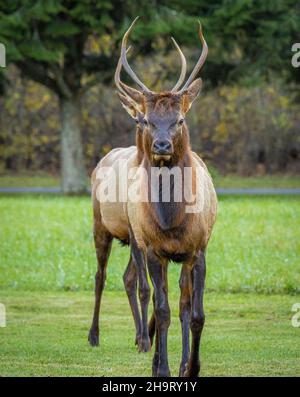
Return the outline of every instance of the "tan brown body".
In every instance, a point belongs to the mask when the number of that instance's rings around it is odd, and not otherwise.
[[[97,173],[101,167],[111,167],[116,173],[116,180],[119,181],[119,175],[118,160],[126,160],[128,171],[139,166],[143,167],[143,163],[138,165],[137,146],[132,146],[128,148],[118,148],[111,151],[99,162],[92,175],[92,195],[94,208],[98,208],[101,216],[102,223],[108,231],[116,238],[123,241],[129,241],[129,226],[131,227],[139,247],[145,251],[150,246],[157,252],[163,251],[172,255],[187,253],[194,254],[200,249],[205,249],[211,234],[212,228],[215,221],[217,209],[217,200],[215,190],[209,173],[204,163],[195,152],[191,152],[192,168],[200,167],[202,179],[198,182],[200,186],[199,193],[204,196],[197,199],[204,204],[203,209],[200,213],[184,214],[177,227],[179,233],[171,233],[168,235],[165,230],[161,230],[151,209],[152,203],[121,202],[117,200],[116,202],[99,202],[99,197],[97,197],[97,192],[101,183],[101,179],[97,179]],[[132,179],[128,179],[128,186],[130,186]],[[119,196],[119,190],[117,185],[117,199]]]

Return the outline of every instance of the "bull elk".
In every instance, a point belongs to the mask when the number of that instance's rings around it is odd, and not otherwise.
[[[184,56],[174,41],[181,58],[182,66],[180,78],[172,90],[158,93],[149,90],[134,73],[127,60],[127,41],[137,17],[123,36],[120,60],[116,69],[115,80],[122,105],[136,122],[136,146],[114,149],[103,158],[94,170],[92,177],[92,192],[94,215],[94,234],[98,265],[95,289],[96,294],[94,316],[89,338],[91,345],[98,344],[98,325],[101,296],[104,285],[107,262],[110,251],[112,239],[116,238],[130,245],[131,251],[129,263],[124,276],[125,285],[136,326],[137,342],[141,351],[148,351],[150,347],[149,333],[152,340],[155,332],[155,351],[153,359],[152,371],[154,376],[170,376],[167,351],[167,338],[170,321],[170,310],[168,302],[168,286],[167,277],[168,263],[172,261],[182,263],[180,282],[180,317],[182,332],[182,354],[179,376],[198,376],[200,369],[199,351],[201,335],[204,324],[204,313],[203,300],[206,266],[205,253],[215,220],[217,209],[217,198],[211,178],[203,161],[191,150],[185,117],[201,89],[202,79],[194,79],[206,60],[208,49],[199,22],[199,36],[203,47],[202,52],[192,72],[182,88],[186,67]],[[143,170],[139,179],[139,191],[147,191],[145,199],[108,202],[99,198],[102,180],[96,176],[102,169],[110,169],[116,177],[113,181],[119,181],[120,168],[117,163],[121,162],[134,175]],[[189,186],[190,191],[194,192],[193,202],[202,202],[197,211],[186,211],[190,203],[182,192],[180,201],[177,196],[175,173],[181,171],[179,178],[181,187]],[[170,172],[169,201],[163,199],[163,178],[158,177],[158,185],[153,184],[154,176],[153,169],[159,172],[165,169]],[[147,313],[150,296],[150,290],[147,278],[147,268],[154,288],[153,299],[155,311],[147,328]],[[120,74],[122,66],[141,90],[136,90],[121,81]],[[137,302],[137,280],[139,287],[139,297],[141,305],[141,319]],[[152,201],[152,193],[155,189],[159,199]],[[135,179],[132,175],[127,187],[128,191]],[[191,350],[189,344],[190,330],[192,337]],[[191,170],[190,177],[185,173],[186,168]],[[117,184],[117,191],[124,188]]]

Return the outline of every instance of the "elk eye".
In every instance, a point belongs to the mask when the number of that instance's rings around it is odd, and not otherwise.
[[[146,119],[143,119],[143,124],[144,126],[148,126],[149,123],[148,122]]]
[[[183,124],[184,120],[183,118],[178,121],[178,125],[181,126]]]

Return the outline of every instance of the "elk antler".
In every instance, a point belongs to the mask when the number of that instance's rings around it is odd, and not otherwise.
[[[172,89],[171,92],[174,92],[178,90],[181,85],[184,81],[186,73],[186,60],[184,55],[181,50],[179,46],[173,37],[171,37],[172,40],[175,46],[179,53],[181,60],[181,73],[179,79],[175,85]]]
[[[122,67],[122,63],[121,56],[118,61],[118,62],[114,76],[114,80],[117,87],[119,91],[123,94],[127,96],[126,92],[124,90],[121,85],[122,81],[121,83],[120,75]],[[130,51],[131,47],[130,45],[126,51],[127,54]]]
[[[208,51],[208,47],[203,35],[202,28],[200,21],[198,21],[199,25],[199,37],[202,43],[203,48],[200,56],[192,72],[188,79],[184,85],[178,93],[180,94],[184,92],[189,86],[193,81],[203,65],[207,57]]]
[[[121,71],[122,67],[122,60],[120,56],[115,73],[114,78],[115,83],[120,93],[128,99],[126,100],[134,101],[138,105],[141,101],[142,93],[139,91],[135,89],[128,86],[121,81],[120,76]],[[126,51],[127,54],[131,48],[131,45]]]
[[[152,91],[147,88],[140,80],[133,71],[128,63],[126,55],[127,51],[126,49],[127,41],[129,35],[134,25],[139,17],[136,17],[128,29],[125,33],[123,37],[121,51],[121,62],[127,72],[141,89],[145,93],[151,93]],[[172,92],[176,91],[180,87],[184,80],[186,73],[186,60],[179,46],[172,36],[172,40],[180,56],[182,66],[181,67],[181,73],[178,81],[175,85],[171,91]],[[120,74],[121,66],[119,72]],[[116,81],[117,87],[118,85]]]
[[[122,64],[127,72],[136,83],[142,90],[143,92],[147,93],[151,93],[151,92],[140,80],[133,71],[128,63],[126,55],[126,49],[127,41],[129,34],[133,27],[139,17],[136,17],[126,32],[123,37],[121,51],[121,60]]]

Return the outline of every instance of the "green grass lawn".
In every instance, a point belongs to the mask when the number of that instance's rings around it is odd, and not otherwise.
[[[219,188],[300,188],[300,177],[296,175],[287,175],[284,174],[280,175],[269,175],[261,176],[243,177],[236,175],[228,175],[224,176],[220,175],[216,175],[213,179],[216,187]]]
[[[6,304],[7,316],[7,328],[0,328],[0,375],[50,375],[105,375],[109,376],[150,375],[151,367],[151,354],[138,354],[134,345],[134,330],[127,300],[122,283],[122,275],[128,262],[128,249],[114,244],[108,268],[108,278],[103,302],[101,347],[91,349],[86,341],[92,314],[94,276],[96,265],[92,236],[91,207],[89,197],[73,197],[29,195],[8,196],[2,195],[0,201],[0,302]],[[218,219],[207,254],[206,312],[207,320],[203,338],[203,375],[296,375],[300,376],[300,359],[299,346],[300,328],[291,327],[292,305],[300,300],[300,245],[299,234],[300,202],[298,197],[228,197],[220,199]],[[173,376],[177,375],[180,359],[181,338],[178,316],[178,282],[180,266],[172,263],[169,269],[170,299],[172,311],[172,322],[169,341],[170,363]]]
[[[134,345],[134,328],[125,293],[106,291],[103,298],[100,347],[94,349],[88,345],[87,336],[92,314],[92,293],[82,292],[24,292],[7,290],[1,291],[0,300],[7,305],[7,328],[0,328],[0,376],[151,376],[151,365],[152,353],[139,354]],[[300,359],[299,346],[300,328],[293,328],[291,324],[291,307],[295,300],[293,296],[276,296],[207,293],[205,298],[206,304],[206,324],[202,339],[202,376],[300,376]],[[172,375],[178,375],[181,350],[181,335],[178,314],[178,294],[172,291],[170,300],[172,313],[172,320],[169,336],[169,361]]]
[[[243,177],[236,175],[231,175],[223,176],[215,172],[213,172],[215,186],[218,188],[300,188],[300,177],[296,175],[292,175],[284,174],[247,177]],[[14,173],[7,173],[0,176],[0,187],[56,187],[60,186],[60,181],[59,177],[40,172],[35,173],[33,172],[28,172],[21,175]],[[87,176],[87,188],[90,184],[90,180]]]
[[[0,287],[5,288],[36,290],[92,290],[96,265],[92,234],[92,219],[90,198],[86,197],[34,196],[0,196],[0,217],[1,221],[0,238],[0,256],[1,260]],[[231,292],[300,293],[300,244],[299,235],[300,201],[298,197],[281,197],[227,197],[220,200],[218,218],[208,250],[207,259],[207,288],[211,291]],[[128,250],[116,242],[109,260],[107,289],[112,290],[123,290],[122,276],[128,261]],[[174,264],[170,270],[170,283],[177,284],[180,267]]]
[[[49,175],[49,174],[42,173],[36,172],[38,173],[29,172],[31,173],[25,173],[21,175],[14,173],[9,173],[0,175],[0,187],[58,187],[60,184],[60,180],[58,176]]]

